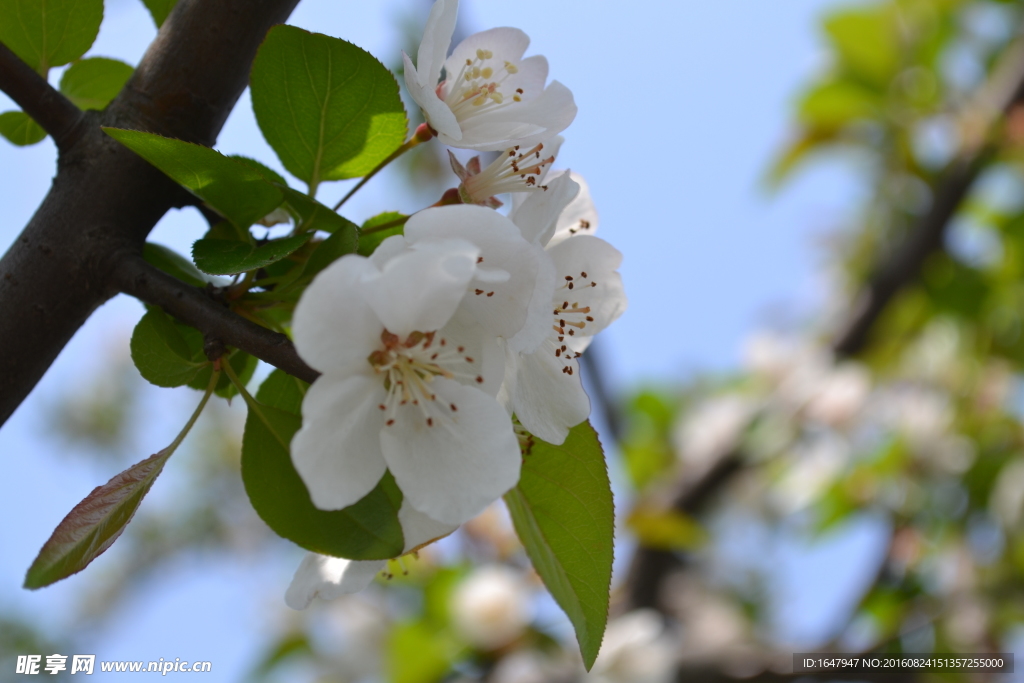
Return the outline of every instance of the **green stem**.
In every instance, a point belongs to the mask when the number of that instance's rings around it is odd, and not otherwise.
[[[381,162],[371,171],[365,176],[332,208],[337,212],[348,200],[352,196],[376,174],[400,156],[422,142],[422,136],[418,134],[414,134],[410,139],[403,144]]]
[[[212,372],[210,381],[204,395],[199,404],[184,427],[167,449],[170,454],[174,452],[188,434],[204,408],[213,392],[220,377],[220,371]]]
[[[226,374],[242,396],[248,407],[258,418],[286,451],[290,449],[290,445],[282,440],[261,409],[261,405],[248,392],[228,363],[224,363],[223,366]]]

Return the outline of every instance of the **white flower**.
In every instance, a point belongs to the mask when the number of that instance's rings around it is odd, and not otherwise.
[[[606,683],[668,683],[673,677],[673,665],[678,645],[666,630],[661,616],[653,609],[640,609],[617,618],[609,623],[598,657],[590,674],[582,680]]]
[[[521,636],[533,616],[529,604],[529,591],[523,578],[511,568],[499,564],[478,569],[457,587],[452,600],[452,614],[454,625],[463,638],[477,647],[490,650],[506,645]]]
[[[563,139],[560,135],[547,142],[541,142],[528,149],[518,145],[503,152],[486,168],[481,171],[479,157],[473,157],[464,167],[449,149],[449,156],[452,169],[462,182],[458,188],[459,196],[463,203],[481,205],[496,209],[504,204],[495,195],[507,193],[527,193],[548,190],[543,180],[550,165],[554,162]]]
[[[593,213],[589,197],[585,197],[586,210],[574,205],[581,187],[566,172],[549,182],[547,192],[533,194],[513,209],[512,219],[521,229],[525,239],[543,246],[554,265],[556,286],[551,292],[546,337],[535,351],[520,351],[506,346],[506,374],[500,397],[529,432],[550,443],[561,444],[572,427],[587,419],[591,405],[579,377],[578,357],[585,349],[593,335],[605,328],[625,311],[627,303],[620,276],[616,271],[621,262],[622,255],[604,240],[588,235],[573,235],[570,231],[580,224],[577,215],[583,210]]]
[[[528,348],[531,332],[520,334],[531,321],[528,307],[534,294],[522,271],[530,271],[530,245],[501,238],[501,226],[485,225],[477,230],[479,243],[506,245],[511,256],[483,258],[487,252],[470,241],[429,234],[436,223],[458,233],[458,218],[472,219],[495,212],[479,207],[460,206],[431,209],[412,217],[405,228],[411,238],[393,237],[381,244],[371,259],[349,254],[322,271],[307,289],[296,308],[292,330],[300,357],[323,374],[310,388],[303,401],[303,425],[291,442],[292,459],[317,508],[340,509],[359,501],[390,469],[410,506],[434,519],[454,525],[468,520],[517,483],[520,466],[519,447],[506,411],[494,400],[503,370],[497,337],[504,337],[508,344]]]
[[[322,555],[310,552],[305,556],[295,574],[285,596],[286,603],[293,609],[299,610],[306,609],[316,597],[326,600],[336,599],[343,595],[357,592],[365,589],[386,565],[388,561],[357,561]],[[405,539],[404,554],[408,554],[453,532],[458,526],[438,522],[417,511],[404,501],[398,515]]]
[[[456,46],[449,58],[445,58],[455,29],[458,0],[437,0],[432,8],[418,52],[416,67],[403,52],[406,86],[441,142],[453,147],[486,151],[504,150],[516,144],[528,147],[558,134],[574,120],[577,109],[570,90],[555,80],[546,86],[548,67],[546,59],[540,55],[522,59],[530,40],[524,32],[513,28],[497,28],[472,35]],[[446,80],[439,83],[443,66]]]

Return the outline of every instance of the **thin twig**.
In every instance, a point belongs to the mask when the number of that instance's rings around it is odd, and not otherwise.
[[[123,258],[112,274],[112,282],[122,292],[159,307],[182,322],[197,328],[207,336],[218,340],[229,346],[237,347],[298,378],[311,383],[320,375],[299,357],[292,343],[285,335],[269,330],[238,315],[214,301],[197,288],[188,285],[164,273],[137,256],[131,255]]]
[[[39,74],[35,71],[4,44],[0,41],[0,89],[10,97],[27,114],[53,138],[59,150],[64,151],[70,148],[81,135],[84,117],[83,112],[61,93],[55,89]]]

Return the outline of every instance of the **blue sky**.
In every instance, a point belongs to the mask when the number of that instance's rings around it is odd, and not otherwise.
[[[604,353],[614,385],[624,389],[644,380],[681,381],[694,372],[735,367],[744,337],[773,318],[797,319],[813,309],[821,293],[814,237],[838,225],[858,195],[853,178],[831,167],[813,167],[775,198],[766,194],[759,183],[773,152],[787,139],[791,102],[799,86],[824,65],[816,19],[831,0],[675,2],[636,0],[626,3],[573,0],[520,0],[515,3],[463,0],[463,20],[470,31],[507,25],[523,28],[533,39],[529,53],[546,55],[553,77],[573,89],[579,109],[557,164],[586,176],[601,216],[600,234],[626,254],[622,272],[631,303],[628,313],[605,334]],[[38,593],[20,590],[22,574],[53,527],[76,502],[115,472],[59,454],[54,441],[43,439],[45,407],[87,369],[100,351],[127,354],[128,334],[142,311],[138,304],[121,297],[105,305],[70,344],[36,390],[0,432],[3,476],[7,482],[33,482],[33,486],[13,486],[0,501],[0,611],[17,608],[58,624],[85,583],[76,577]],[[241,561],[232,565],[204,563],[170,568],[133,603],[115,631],[97,636],[101,657],[211,659],[234,672],[258,646],[267,621],[277,616],[290,568],[282,565],[253,570]],[[397,63],[398,21],[411,13],[421,24],[429,5],[423,0],[383,0],[372,3],[302,0],[290,23],[358,43],[388,64]],[[4,208],[0,242],[9,245],[43,197],[54,171],[54,149],[49,141],[23,150],[0,142],[0,203]],[[106,21],[92,53],[136,63],[156,31],[138,0],[108,0]],[[217,144],[222,151],[249,155],[281,168],[258,132],[246,94],[232,115]],[[416,209],[390,197],[395,187],[385,171],[346,207],[355,221],[391,208]],[[154,239],[186,251],[205,228],[195,211],[169,213],[153,234]],[[145,433],[139,459],[165,445],[176,427],[157,423]],[[192,393],[157,392],[179,408],[194,401]],[[323,190],[325,200],[343,194],[344,184]],[[11,108],[0,94],[0,111]]]

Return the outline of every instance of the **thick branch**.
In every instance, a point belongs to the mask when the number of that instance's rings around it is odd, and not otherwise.
[[[53,186],[26,228],[0,261],[0,425],[18,407],[78,328],[100,304],[118,291],[110,279],[122,260],[139,254],[147,234],[169,208],[193,202],[187,193],[152,166],[104,134],[101,125],[145,130],[210,146],[246,84],[252,60],[269,27],[285,20],[298,0],[179,0],[122,92],[103,113],[86,112],[79,139],[61,153]]]
[[[111,278],[120,291],[161,308],[183,322],[224,343],[241,349],[311,384],[320,375],[299,358],[292,343],[285,335],[274,332],[241,317],[222,306],[196,288],[191,287],[153,267],[138,256],[130,256],[121,260]]]
[[[59,150],[63,151],[71,147],[82,133],[83,113],[69,100],[52,86],[5,45],[0,41],[0,88],[51,136]]]

